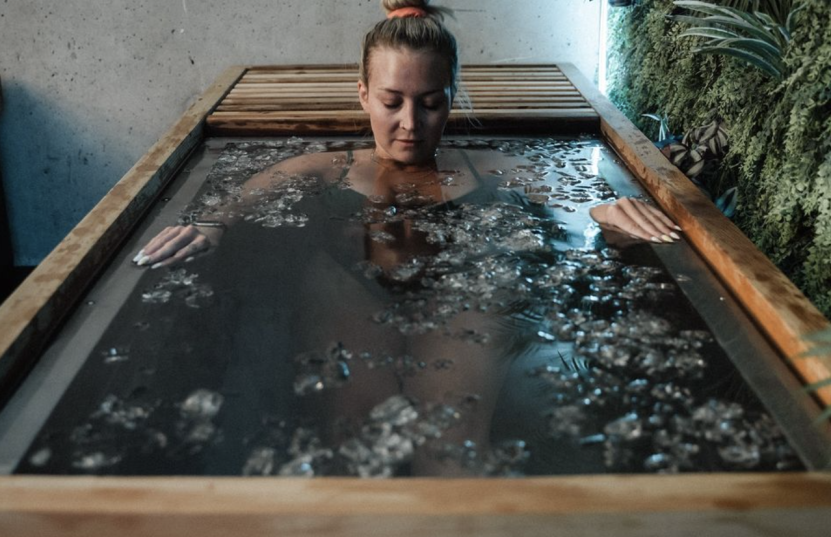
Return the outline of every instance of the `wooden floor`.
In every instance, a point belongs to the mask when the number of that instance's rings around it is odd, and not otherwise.
[[[222,135],[293,134],[351,134],[370,131],[368,117],[360,107],[357,96],[358,66],[306,66],[302,67],[251,67],[207,119],[207,124],[212,134]],[[556,65],[473,66],[464,66],[462,73],[461,91],[454,104],[447,130],[451,133],[516,132],[527,133],[542,129],[559,131],[596,130],[599,120],[597,113]]]

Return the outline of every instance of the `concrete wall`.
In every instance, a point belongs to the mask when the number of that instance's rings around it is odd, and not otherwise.
[[[178,117],[227,65],[251,63],[351,63],[357,61],[360,35],[382,16],[378,0],[237,0],[233,2],[203,0],[0,0],[0,76],[3,82],[5,109],[0,119],[0,174],[6,194],[16,265],[37,264]],[[569,61],[593,79],[597,68],[600,0],[444,0],[443,5],[457,9],[457,20],[448,22],[461,43],[463,63],[494,63]]]

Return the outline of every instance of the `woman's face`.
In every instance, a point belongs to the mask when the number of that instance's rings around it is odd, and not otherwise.
[[[368,86],[359,81],[359,96],[362,107],[369,114],[378,157],[392,159],[403,164],[421,164],[429,162],[433,159],[449,114],[452,103],[451,79],[449,81],[447,61],[433,52],[405,49],[378,48],[370,56],[368,74]]]

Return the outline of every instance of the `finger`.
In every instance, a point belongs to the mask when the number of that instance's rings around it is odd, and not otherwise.
[[[208,249],[210,244],[206,237],[200,235],[192,242],[179,250],[172,256],[151,266],[152,269],[154,269],[170,265],[186,259],[191,256]]]
[[[182,226],[168,226],[153,238],[142,250],[145,256],[150,255],[154,253],[172,238],[178,235],[182,228]]]
[[[622,198],[616,202],[610,207],[609,212],[611,223],[640,238],[657,242],[662,242],[660,238],[661,233],[638,207],[638,205],[629,198]]]
[[[673,230],[681,230],[677,225],[659,209],[649,204],[639,200],[633,200],[635,206],[652,224],[661,233],[660,238],[665,242],[670,242],[682,238]]]
[[[168,238],[174,228],[169,226],[165,228],[149,241],[137,254],[132,261],[135,263],[140,263],[142,259],[144,259],[148,253],[152,253],[160,247]]]
[[[629,201],[634,209],[638,211],[648,224],[650,224],[655,231],[654,236],[659,238],[664,242],[670,243],[675,239],[681,239],[670,226],[675,226],[661,211],[642,201],[637,199],[630,199]]]
[[[139,263],[143,265],[154,264],[173,256],[179,251],[196,242],[198,238],[202,236],[196,229],[189,227],[180,229],[177,235],[169,238],[159,249],[152,253],[145,256]],[[200,240],[197,244],[203,244]]]
[[[158,260],[162,252],[170,243],[178,238],[181,230],[177,227],[165,229],[145,246],[141,253],[141,257],[137,261],[138,266],[143,266]]]
[[[155,253],[150,257],[150,261],[154,263],[174,256],[181,251],[194,252],[199,246],[199,241],[200,235],[193,235],[191,231],[183,231],[180,235],[172,239]]]
[[[163,245],[172,237],[175,237],[181,231],[181,226],[168,226],[152,239],[145,248],[145,253],[152,253],[159,249]]]
[[[675,225],[664,213],[650,202],[635,198],[626,198],[631,205],[641,212],[644,216],[655,224],[661,227],[667,227]]]
[[[681,228],[661,210],[655,207],[650,205],[646,205],[654,217],[656,217],[666,226],[672,230],[681,231]]]

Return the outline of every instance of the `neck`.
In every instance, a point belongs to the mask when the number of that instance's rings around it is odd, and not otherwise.
[[[416,163],[405,163],[379,155],[374,150],[371,154],[371,160],[383,168],[387,170],[404,173],[417,173],[434,172],[438,170],[437,161],[435,155],[428,160]]]

